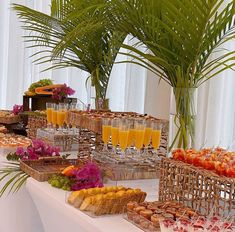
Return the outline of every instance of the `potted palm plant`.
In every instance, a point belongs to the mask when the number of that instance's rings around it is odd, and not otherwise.
[[[118,26],[123,32],[131,34],[144,44],[149,52],[142,52],[135,46],[121,45],[132,52],[126,53],[133,58],[131,62],[142,65],[153,72],[172,87],[174,99],[173,110],[174,118],[174,122],[177,128],[172,142],[169,146],[169,150],[176,146],[186,148],[193,146],[194,142],[195,129],[196,99],[197,88],[204,83],[224,71],[232,68],[235,64],[235,51],[229,51],[225,49],[221,49],[227,42],[235,39],[235,0],[230,1],[218,0],[153,0],[110,0],[103,6],[103,10],[106,20],[101,19],[102,23],[107,23],[110,28]]]
[[[106,95],[110,74],[119,49],[127,34],[118,31],[113,28],[107,28],[105,24],[95,23],[90,24],[91,18],[93,23],[99,15],[97,4],[103,4],[106,0],[84,0],[76,1],[68,0],[62,1],[56,0],[52,0],[51,9],[51,16],[21,5],[14,4],[13,7],[23,24],[23,28],[30,33],[25,37],[25,41],[31,44],[29,47],[40,47],[41,51],[35,54],[36,57],[39,53],[41,58],[35,59],[35,62],[40,63],[52,62],[51,68],[57,68],[76,67],[89,73],[90,75],[92,86],[94,86],[96,91],[96,100],[98,108],[108,108],[108,99],[106,99]]]

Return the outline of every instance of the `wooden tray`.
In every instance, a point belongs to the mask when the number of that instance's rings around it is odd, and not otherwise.
[[[44,158],[37,160],[21,160],[20,163],[20,169],[29,175],[33,178],[41,182],[46,181],[52,176],[52,175],[61,173],[61,171],[65,168],[70,165],[80,165],[84,164],[84,161],[76,159],[63,159],[59,157],[47,157],[49,158]]]

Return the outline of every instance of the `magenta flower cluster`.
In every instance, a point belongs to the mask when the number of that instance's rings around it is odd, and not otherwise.
[[[13,106],[13,110],[12,111],[14,115],[17,115],[21,112],[23,112],[23,105],[16,105],[16,104]]]
[[[26,150],[22,147],[18,147],[16,151],[16,154],[20,156],[20,159],[25,160],[29,159],[30,160],[36,160],[40,158],[40,157],[44,157],[59,156],[60,148],[52,146],[51,146],[43,141],[38,139],[34,139],[33,141],[32,139],[32,145],[28,146]]]
[[[75,183],[71,186],[71,190],[74,191],[82,189],[85,189],[97,187],[103,187],[102,178],[101,172],[99,168],[95,163],[89,162],[88,162],[80,169],[76,171],[74,171],[75,179]]]
[[[68,97],[69,96],[73,95],[75,92],[76,91],[66,85],[65,83],[62,87],[56,88],[53,90],[53,93],[52,98],[58,100],[62,100]]]

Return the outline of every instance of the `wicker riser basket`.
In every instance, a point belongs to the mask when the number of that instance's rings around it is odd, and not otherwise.
[[[192,208],[200,213],[204,215],[208,215],[213,212],[213,213],[227,216],[228,215],[235,215],[235,178],[231,178],[223,177],[219,176],[211,171],[209,171],[192,166],[179,161],[175,161],[170,159],[164,158],[161,164],[161,171],[159,191],[159,197],[160,201],[172,200],[176,200]]]

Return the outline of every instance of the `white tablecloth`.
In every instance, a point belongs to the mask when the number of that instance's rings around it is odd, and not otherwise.
[[[90,232],[140,232],[142,231],[125,220],[121,215],[92,218],[66,203],[66,200],[68,196],[68,192],[51,187],[47,182],[39,182],[31,178],[27,180],[26,186],[22,187],[18,193],[0,198],[0,232],[65,232],[69,231]],[[141,188],[148,193],[148,200],[157,200],[157,188],[158,184],[157,180],[139,180],[135,181],[109,182],[108,185],[114,185],[116,184],[136,188]],[[0,155],[0,164],[6,161],[5,157]]]
[[[60,232],[73,231],[75,230],[81,232],[138,232],[142,231],[130,223],[123,219],[122,215],[110,216],[105,216],[94,218],[92,218],[75,208],[66,203],[66,200],[69,194],[62,190],[53,188],[46,182],[41,183],[34,180],[35,179],[30,178],[27,183],[26,187],[30,194],[37,208],[41,218],[44,228],[44,232]],[[156,200],[157,188],[157,180],[139,180],[137,181],[126,181],[120,182],[117,184],[132,187],[140,187],[149,193],[148,200]]]
[[[0,200],[0,232],[42,232],[44,231],[42,223],[36,207],[35,206],[30,195],[24,185],[16,194],[4,195]],[[0,166],[6,161],[4,157],[0,155]],[[0,186],[2,189],[3,182]]]

